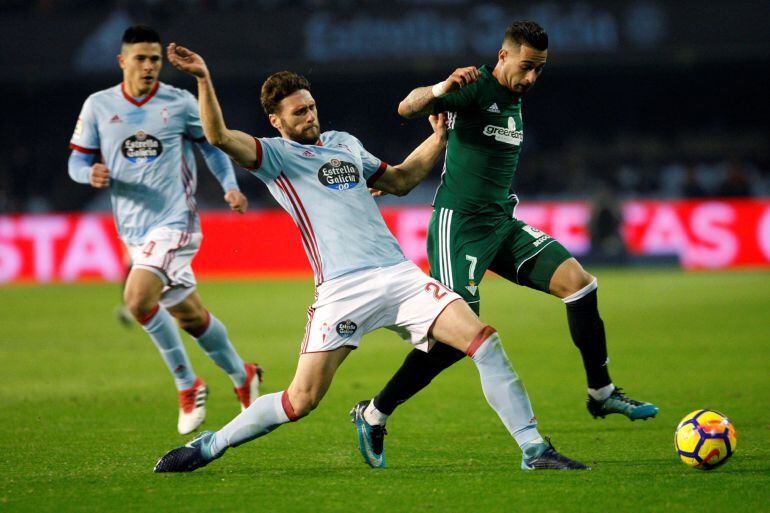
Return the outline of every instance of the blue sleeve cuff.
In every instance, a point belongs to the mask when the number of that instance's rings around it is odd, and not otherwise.
[[[76,182],[83,184],[90,184],[91,168],[95,159],[95,154],[88,154],[77,151],[72,151],[68,161],[68,172],[70,177]]]
[[[225,192],[233,189],[240,190],[235,176],[234,168],[230,160],[226,154],[209,143],[204,140],[197,143],[209,168],[210,172],[214,175],[219,182]]]

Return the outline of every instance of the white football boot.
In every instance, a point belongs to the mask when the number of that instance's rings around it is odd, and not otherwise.
[[[263,370],[258,364],[246,363],[244,366],[246,373],[246,378],[243,385],[234,388],[234,391],[241,405],[241,411],[245,410],[259,395],[259,389],[260,385],[263,381]]]
[[[178,430],[180,434],[188,434],[196,430],[205,421],[205,405],[208,391],[207,386],[203,380],[198,377],[192,387],[179,391],[179,405]]]

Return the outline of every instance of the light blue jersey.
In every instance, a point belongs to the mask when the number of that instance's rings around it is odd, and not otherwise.
[[[319,145],[305,145],[283,138],[256,138],[257,158],[252,173],[266,183],[272,195],[292,217],[300,230],[303,244],[314,272],[316,285],[356,270],[394,265],[406,260],[396,240],[388,229],[373,198],[368,191],[367,184],[373,184],[385,170],[387,165],[366,151],[358,139],[345,132],[330,131],[321,134]]]
[[[212,172],[217,178],[225,191],[238,188],[232,165],[224,154],[206,143],[200,121],[197,101],[189,92],[158,82],[151,92],[139,100],[126,94],[121,84],[91,95],[83,105],[70,145],[73,150],[85,154],[100,154],[104,163],[110,171],[110,189],[112,206],[119,237],[128,244],[141,244],[149,231],[156,228],[165,227],[189,233],[200,232],[197,204],[194,197],[197,181],[195,160],[192,148],[193,141],[200,144]],[[89,169],[86,165],[81,174],[71,169],[70,173],[76,181],[88,183]]]

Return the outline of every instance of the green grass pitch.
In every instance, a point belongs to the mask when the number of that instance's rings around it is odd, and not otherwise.
[[[0,287],[0,511],[246,511],[261,512],[536,511],[768,511],[770,485],[770,274],[758,272],[685,273],[671,270],[599,271],[601,310],[607,327],[613,377],[630,395],[657,403],[662,411],[655,420],[633,423],[617,415],[596,421],[586,413],[583,368],[568,335],[563,306],[555,299],[492,278],[484,282],[482,318],[500,331],[510,358],[525,382],[544,434],[551,435],[558,450],[594,466],[591,472],[523,472],[518,469],[521,454],[483,398],[474,366],[467,360],[450,369],[389,419],[388,469],[372,471],[361,461],[348,411],[356,401],[373,396],[400,363],[410,347],[384,329],[368,336],[341,368],[328,395],[311,416],[230,452],[210,466],[187,475],[153,475],[156,458],[190,438],[176,434],[176,399],[172,381],[150,341],[140,328],[124,329],[111,316],[119,294],[117,285],[103,284]],[[241,355],[266,367],[265,392],[283,390],[292,377],[312,290],[309,280],[248,282],[207,282],[199,286],[206,305],[225,322]],[[673,430],[682,416],[702,406],[723,411],[734,421],[738,435],[737,453],[724,467],[712,472],[693,471],[680,463],[673,448]],[[197,372],[208,381],[211,391],[205,428],[218,428],[239,411],[229,380],[186,337],[187,348]]]

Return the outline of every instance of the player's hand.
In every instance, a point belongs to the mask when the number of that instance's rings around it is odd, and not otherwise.
[[[97,163],[92,166],[91,170],[90,181],[90,185],[95,188],[100,189],[108,188],[110,184],[109,170],[103,163]]]
[[[446,113],[442,112],[435,115],[430,115],[428,119],[434,131],[434,134],[440,139],[442,143],[446,143],[447,137],[447,118]]]
[[[368,189],[372,197],[376,197],[375,198],[387,195],[388,193],[375,188],[370,188]]]
[[[176,68],[199,78],[205,78],[208,74],[208,70],[204,60],[201,56],[184,47],[172,42],[167,47],[167,54],[169,62]]]
[[[472,67],[457,68],[444,82],[444,94],[458,90],[476,81],[479,77],[480,73],[476,67],[470,66]]]
[[[234,189],[229,189],[224,197],[225,201],[229,204],[231,210],[238,212],[242,214],[245,213],[248,207],[248,201],[246,197],[238,190]]]

